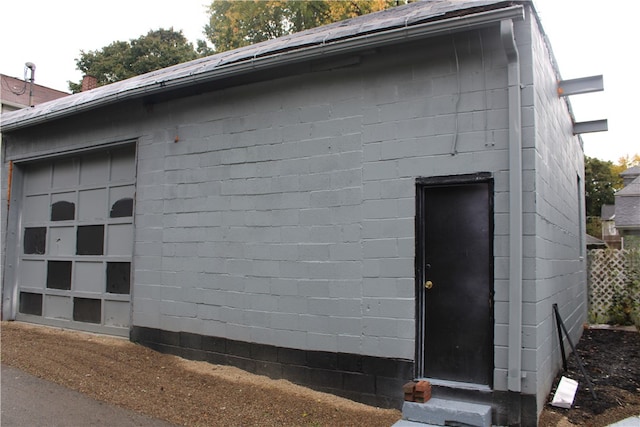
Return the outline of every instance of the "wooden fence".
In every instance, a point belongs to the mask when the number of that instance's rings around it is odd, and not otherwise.
[[[588,251],[588,296],[589,304],[588,319],[590,323],[610,323],[615,322],[615,318],[612,314],[612,309],[627,311],[631,310],[628,314],[638,320],[640,305],[640,250],[595,249]]]

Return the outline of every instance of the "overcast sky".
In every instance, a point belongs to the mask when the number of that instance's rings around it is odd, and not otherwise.
[[[197,39],[205,39],[203,28],[207,22],[207,6],[211,2],[204,0],[177,0],[166,2],[155,0],[111,0],[107,3],[75,0],[33,0],[21,2],[7,0],[0,3],[0,73],[23,79],[25,62],[36,63],[35,81],[39,84],[61,90],[68,91],[68,80],[78,82],[82,76],[75,68],[75,61],[81,51],[97,50],[117,40],[129,41],[158,28],[181,30],[194,45]],[[605,92],[572,96],[571,101],[577,121],[609,119],[609,132],[583,134],[587,156],[616,161],[620,156],[640,153],[640,142],[633,124],[638,118],[636,103],[640,102],[640,86],[635,80],[637,76],[636,60],[640,40],[637,19],[640,14],[640,0],[619,0],[612,2],[597,0],[534,0],[545,31],[549,38],[563,78],[568,79],[604,74]]]

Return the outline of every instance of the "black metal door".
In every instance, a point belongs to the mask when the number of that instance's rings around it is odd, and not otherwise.
[[[487,385],[492,385],[493,361],[493,191],[491,177],[487,174],[479,174],[453,177],[419,179],[417,183],[416,242],[416,284],[418,333],[417,342],[417,376],[450,381]]]

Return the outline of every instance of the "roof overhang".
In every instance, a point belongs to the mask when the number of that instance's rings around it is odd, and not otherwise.
[[[117,103],[155,96],[200,84],[209,84],[219,80],[320,59],[416,40],[486,27],[508,19],[523,20],[525,15],[524,6],[506,2],[508,6],[452,17],[385,29],[336,40],[294,47],[288,50],[271,52],[261,55],[257,53],[249,57],[245,56],[234,62],[230,61],[222,65],[209,66],[201,60],[191,61],[196,68],[179,76],[170,75],[164,79],[162,72],[149,74],[152,78],[147,77],[142,84],[126,84],[134,78],[103,87],[119,85],[117,91],[100,91],[101,88],[55,101],[54,108],[45,108],[48,103],[3,115],[1,127],[2,132],[10,132],[64,118]]]

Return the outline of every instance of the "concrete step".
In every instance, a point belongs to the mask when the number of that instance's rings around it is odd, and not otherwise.
[[[441,399],[437,398],[432,398],[425,403],[404,402],[402,411],[404,420],[416,423],[421,427],[425,424],[439,426],[460,426],[491,427],[491,406],[452,400]],[[409,423],[406,427],[413,426]]]
[[[402,419],[393,424],[391,427],[439,427],[428,424],[416,422]]]

